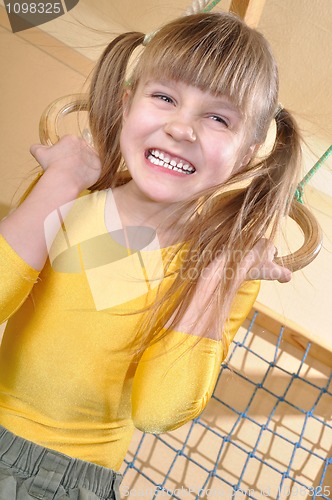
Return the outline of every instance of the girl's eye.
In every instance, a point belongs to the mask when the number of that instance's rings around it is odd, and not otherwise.
[[[228,129],[229,125],[228,121],[224,118],[218,115],[211,115],[210,118],[218,123],[220,123],[227,127]]]
[[[172,103],[174,102],[172,98],[164,94],[153,94],[152,97],[159,99],[167,103]]]

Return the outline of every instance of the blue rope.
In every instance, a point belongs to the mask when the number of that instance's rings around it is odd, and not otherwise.
[[[293,373],[277,363],[282,350],[283,328],[280,329],[272,359],[268,359],[250,346],[250,336],[258,314],[256,312],[241,342],[236,341],[227,361],[221,367],[215,390],[212,399],[234,416],[234,421],[228,433],[223,433],[204,422],[204,413],[187,425],[188,430],[184,440],[175,446],[169,442],[168,435],[157,435],[149,438],[169,449],[174,454],[162,481],[158,482],[148,475],[140,465],[140,455],[147,435],[142,435],[133,457],[125,460],[126,467],[123,473],[125,477],[130,470],[134,470],[152,485],[150,497],[145,494],[144,498],[155,500],[159,496],[181,500],[188,497],[197,499],[206,498],[211,479],[217,480],[231,491],[230,495],[222,494],[224,499],[239,498],[240,493],[247,499],[258,500],[262,499],[261,492],[267,498],[278,500],[282,498],[293,498],[289,484],[298,500],[309,498],[323,500],[329,500],[327,485],[324,483],[328,469],[332,464],[332,457],[327,455],[327,450],[321,449],[319,441],[311,450],[306,443],[306,432],[308,425],[315,421],[321,432],[332,432],[332,423],[326,421],[315,413],[323,399],[328,398],[332,407],[332,372],[323,387],[301,375],[311,347],[309,342],[299,362],[297,370]],[[253,389],[242,410],[235,408],[217,395],[219,384],[223,385],[223,378],[230,372]],[[190,492],[184,488],[180,497],[181,488],[171,489],[169,485],[175,482],[170,476],[183,463],[183,459],[204,472],[205,478],[196,492]],[[212,466],[201,464],[190,453],[191,438],[194,442],[194,431],[202,427],[209,435],[212,443],[221,442]],[[299,428],[294,439],[273,428],[273,419],[280,405],[298,413],[302,420],[298,424]],[[263,490],[259,493],[255,487],[246,488],[246,475],[253,464],[258,464],[263,471],[265,467],[279,477],[279,481]],[[253,356],[259,362],[266,365],[266,369],[260,381],[255,381],[233,367],[232,361],[238,353]],[[262,456],[259,448],[263,437],[273,440],[280,440],[289,446],[289,458],[286,466],[266,455]],[[315,477],[315,484],[307,484],[298,477],[295,461],[298,453],[302,454],[307,462],[312,457],[321,463],[319,477]],[[219,463],[225,453],[240,453],[244,458],[241,470],[235,482],[230,481],[222,470],[218,469]],[[292,401],[290,391],[294,388],[294,383],[303,384],[315,392],[315,398],[305,410]],[[250,413],[256,397],[263,392],[273,401],[273,407],[266,415],[265,423],[258,422]],[[236,436],[237,430],[246,422],[258,431],[251,449],[247,449]],[[272,370],[276,370],[283,376],[290,378],[280,395],[266,386],[269,377],[273,377]],[[218,492],[213,496],[218,497]]]

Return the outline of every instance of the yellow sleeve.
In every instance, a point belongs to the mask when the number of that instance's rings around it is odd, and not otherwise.
[[[252,280],[250,281],[246,281],[242,284],[237,293],[232,304],[230,315],[225,327],[224,335],[227,336],[227,345],[229,346],[233,340],[238,330],[248,315],[251,310],[258,295],[260,288],[260,280]]]
[[[31,267],[19,256],[16,253],[0,234],[0,323],[6,321],[11,315],[15,313],[26,299],[38,277],[39,272]]]
[[[200,338],[193,335],[172,331],[163,338],[146,349],[140,361],[134,378],[132,398],[132,415],[135,426],[144,432],[161,433],[178,428],[188,421],[197,417],[203,410],[211,397],[218,375],[222,358],[222,343],[208,338]]]
[[[220,365],[228,352],[223,352],[222,342],[206,338],[200,338],[196,336],[172,331],[157,342],[148,347],[141,358],[134,378],[132,398],[132,414],[135,426],[144,432],[161,433],[177,428],[200,415],[210,399],[214,389],[220,369]],[[230,343],[249,312],[258,294],[260,284],[257,280],[243,283],[233,303],[229,321],[227,327],[227,337]]]

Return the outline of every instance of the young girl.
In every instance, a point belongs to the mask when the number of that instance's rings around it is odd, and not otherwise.
[[[163,432],[174,429],[200,414],[211,396],[220,365],[235,334],[257,296],[259,284],[251,278],[290,280],[290,272],[274,263],[273,239],[292,199],[299,172],[300,145],[296,125],[286,109],[278,109],[278,80],[276,63],[264,38],[231,14],[194,14],[171,22],[147,40],[142,33],[126,33],[113,40],[103,53],[94,73],[89,96],[90,125],[95,148],[70,135],[51,148],[35,144],[30,151],[46,171],[24,202],[1,223],[1,320],[8,320],[0,351],[0,499],[23,498],[78,499],[119,498],[120,468],[135,426],[147,432]],[[254,159],[274,119],[277,125],[274,148],[266,159]],[[128,76],[128,64],[136,47],[142,47],[132,71]]]

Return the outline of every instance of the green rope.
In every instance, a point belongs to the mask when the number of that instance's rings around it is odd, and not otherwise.
[[[221,0],[214,0],[202,10],[204,11],[202,12],[208,12],[214,8],[218,3],[220,3]]]
[[[308,172],[303,179],[298,185],[297,189],[295,193],[295,197],[299,202],[303,204],[304,203],[303,199],[304,189],[305,186],[326,160],[330,155],[332,152],[332,144],[325,152],[321,157],[315,164]]]

